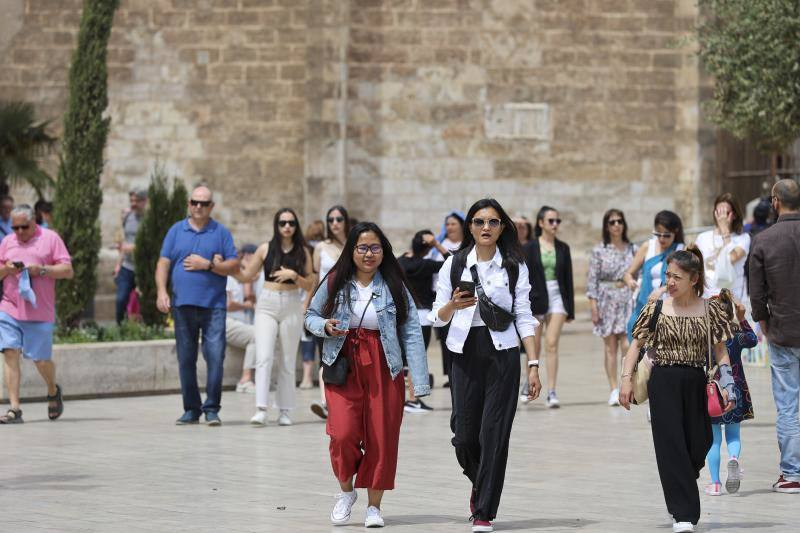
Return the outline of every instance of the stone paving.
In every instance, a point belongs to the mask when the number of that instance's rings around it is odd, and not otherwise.
[[[4,511],[0,523],[1,532],[53,531],[64,532],[275,532],[362,531],[366,494],[360,494],[349,526],[333,528],[327,518],[338,487],[330,472],[324,423],[308,411],[308,404],[319,396],[316,390],[299,392],[294,426],[255,428],[247,424],[253,410],[253,396],[228,392],[223,395],[222,428],[173,426],[173,421],[180,413],[180,397],[172,395],[67,402],[64,418],[53,424],[46,419],[46,404],[24,404],[26,424],[0,428],[0,444],[4,467],[0,473],[0,497]],[[541,401],[519,408],[514,426],[506,486],[495,527],[497,531],[592,532],[669,531],[670,520],[666,512],[656,470],[649,428],[643,407],[630,412],[606,406],[607,392],[602,367],[602,344],[582,325],[569,325],[563,338],[559,393],[563,408],[547,411]],[[429,402],[437,409],[430,414],[407,414],[402,429],[397,489],[386,494],[382,508],[387,527],[397,531],[470,532],[467,506],[468,484],[459,469],[449,442],[449,395],[437,374],[437,386]],[[699,531],[789,531],[799,501],[797,496],[771,493],[770,486],[776,479],[778,458],[768,369],[750,368],[748,372],[757,418],[744,424],[742,463],[745,473],[739,494],[703,498],[703,515]],[[432,371],[442,372],[437,349],[431,348]],[[707,483],[706,472],[698,483]]]

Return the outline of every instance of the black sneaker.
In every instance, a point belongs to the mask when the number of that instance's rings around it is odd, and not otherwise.
[[[424,411],[420,404],[419,400],[414,402],[410,401],[406,401],[404,405],[404,412],[409,413],[420,413]]]
[[[422,400],[418,399],[417,402],[418,403],[420,408],[425,411],[431,411],[434,409],[433,408],[423,402]]]

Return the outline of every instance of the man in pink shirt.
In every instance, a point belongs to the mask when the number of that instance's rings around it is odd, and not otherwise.
[[[73,278],[73,272],[70,256],[60,236],[51,230],[40,227],[36,224],[34,210],[24,203],[11,211],[11,222],[13,233],[5,237],[0,244],[0,278],[3,282],[3,296],[0,302],[0,351],[4,351],[6,385],[8,390],[11,407],[5,415],[0,417],[0,424],[23,423],[19,397],[20,375],[20,354],[34,361],[37,369],[47,384],[48,416],[51,420],[57,419],[63,412],[62,391],[55,378],[55,366],[51,360],[55,317],[55,280]]]

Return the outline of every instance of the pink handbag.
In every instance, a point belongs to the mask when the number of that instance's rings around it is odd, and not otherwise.
[[[707,409],[710,417],[721,417],[724,411],[725,405],[721,389],[719,383],[714,379],[718,369],[718,365],[711,365],[712,344],[711,341],[711,329],[708,313],[708,302],[705,302],[705,318],[707,329],[707,347],[708,367],[706,391]]]

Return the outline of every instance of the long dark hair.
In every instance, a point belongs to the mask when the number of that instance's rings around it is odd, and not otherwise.
[[[661,225],[669,231],[675,233],[674,243],[684,244],[684,232],[681,218],[674,212],[667,210],[662,210],[656,214],[653,225]]]
[[[332,233],[328,219],[333,211],[339,211],[344,219],[344,234],[347,238],[351,229],[351,220],[348,212],[346,208],[340,205],[335,205],[327,210],[325,221],[325,233],[326,239],[333,241],[336,237]]]
[[[393,252],[391,244],[377,224],[370,222],[361,222],[354,226],[349,233],[340,257],[332,268],[328,275],[333,277],[331,281],[323,280],[329,288],[327,300],[322,309],[322,315],[326,317],[332,316],[336,305],[336,297],[354,277],[356,270],[353,257],[357,241],[363,233],[372,232],[378,237],[383,250],[383,255],[381,263],[378,269],[390,292],[396,308],[397,325],[404,324],[408,317],[407,281],[400,265]],[[351,306],[349,290],[344,290],[344,298],[347,305]]]
[[[668,256],[667,261],[668,265],[674,263],[682,270],[692,275],[697,275],[698,279],[693,288],[696,295],[702,297],[705,286],[705,276],[704,261],[702,253],[695,245],[690,245],[683,250],[675,251]]]
[[[428,230],[419,230],[414,236],[411,242],[411,248],[413,257],[421,258],[426,255],[429,250],[431,249],[431,245],[427,245],[422,238],[426,235],[433,235],[432,231]]]
[[[522,249],[519,243],[516,227],[511,219],[499,203],[494,199],[487,198],[479,200],[472,205],[467,213],[464,225],[464,238],[458,251],[471,249],[475,243],[474,239],[470,230],[475,213],[480,210],[486,208],[493,208],[498,214],[504,228],[498,239],[497,244],[503,259],[502,267],[506,267],[511,263],[521,263],[524,261]]]
[[[281,208],[275,213],[273,221],[273,236],[269,243],[268,250],[264,263],[265,276],[269,277],[270,273],[276,268],[280,266],[286,266],[296,271],[301,275],[305,275],[306,255],[306,251],[308,247],[303,235],[297,215],[291,208]],[[285,213],[289,213],[295,218],[295,231],[292,237],[293,246],[288,253],[284,253],[281,244],[281,237],[278,224],[280,216]],[[284,262],[288,257],[289,261],[285,263]]]
[[[628,243],[630,242],[627,234],[628,226],[624,214],[621,210],[615,208],[611,208],[604,214],[603,219],[602,236],[604,245],[608,245],[611,241],[609,229],[609,221],[612,215],[617,215],[622,219],[623,225],[623,229],[622,238],[623,242]]]
[[[534,228],[534,233],[537,238],[542,235],[543,231],[539,223],[544,221],[544,217],[547,212],[550,211],[558,212],[558,210],[552,207],[547,205],[543,205],[540,209],[537,214],[536,220],[536,224]]]

